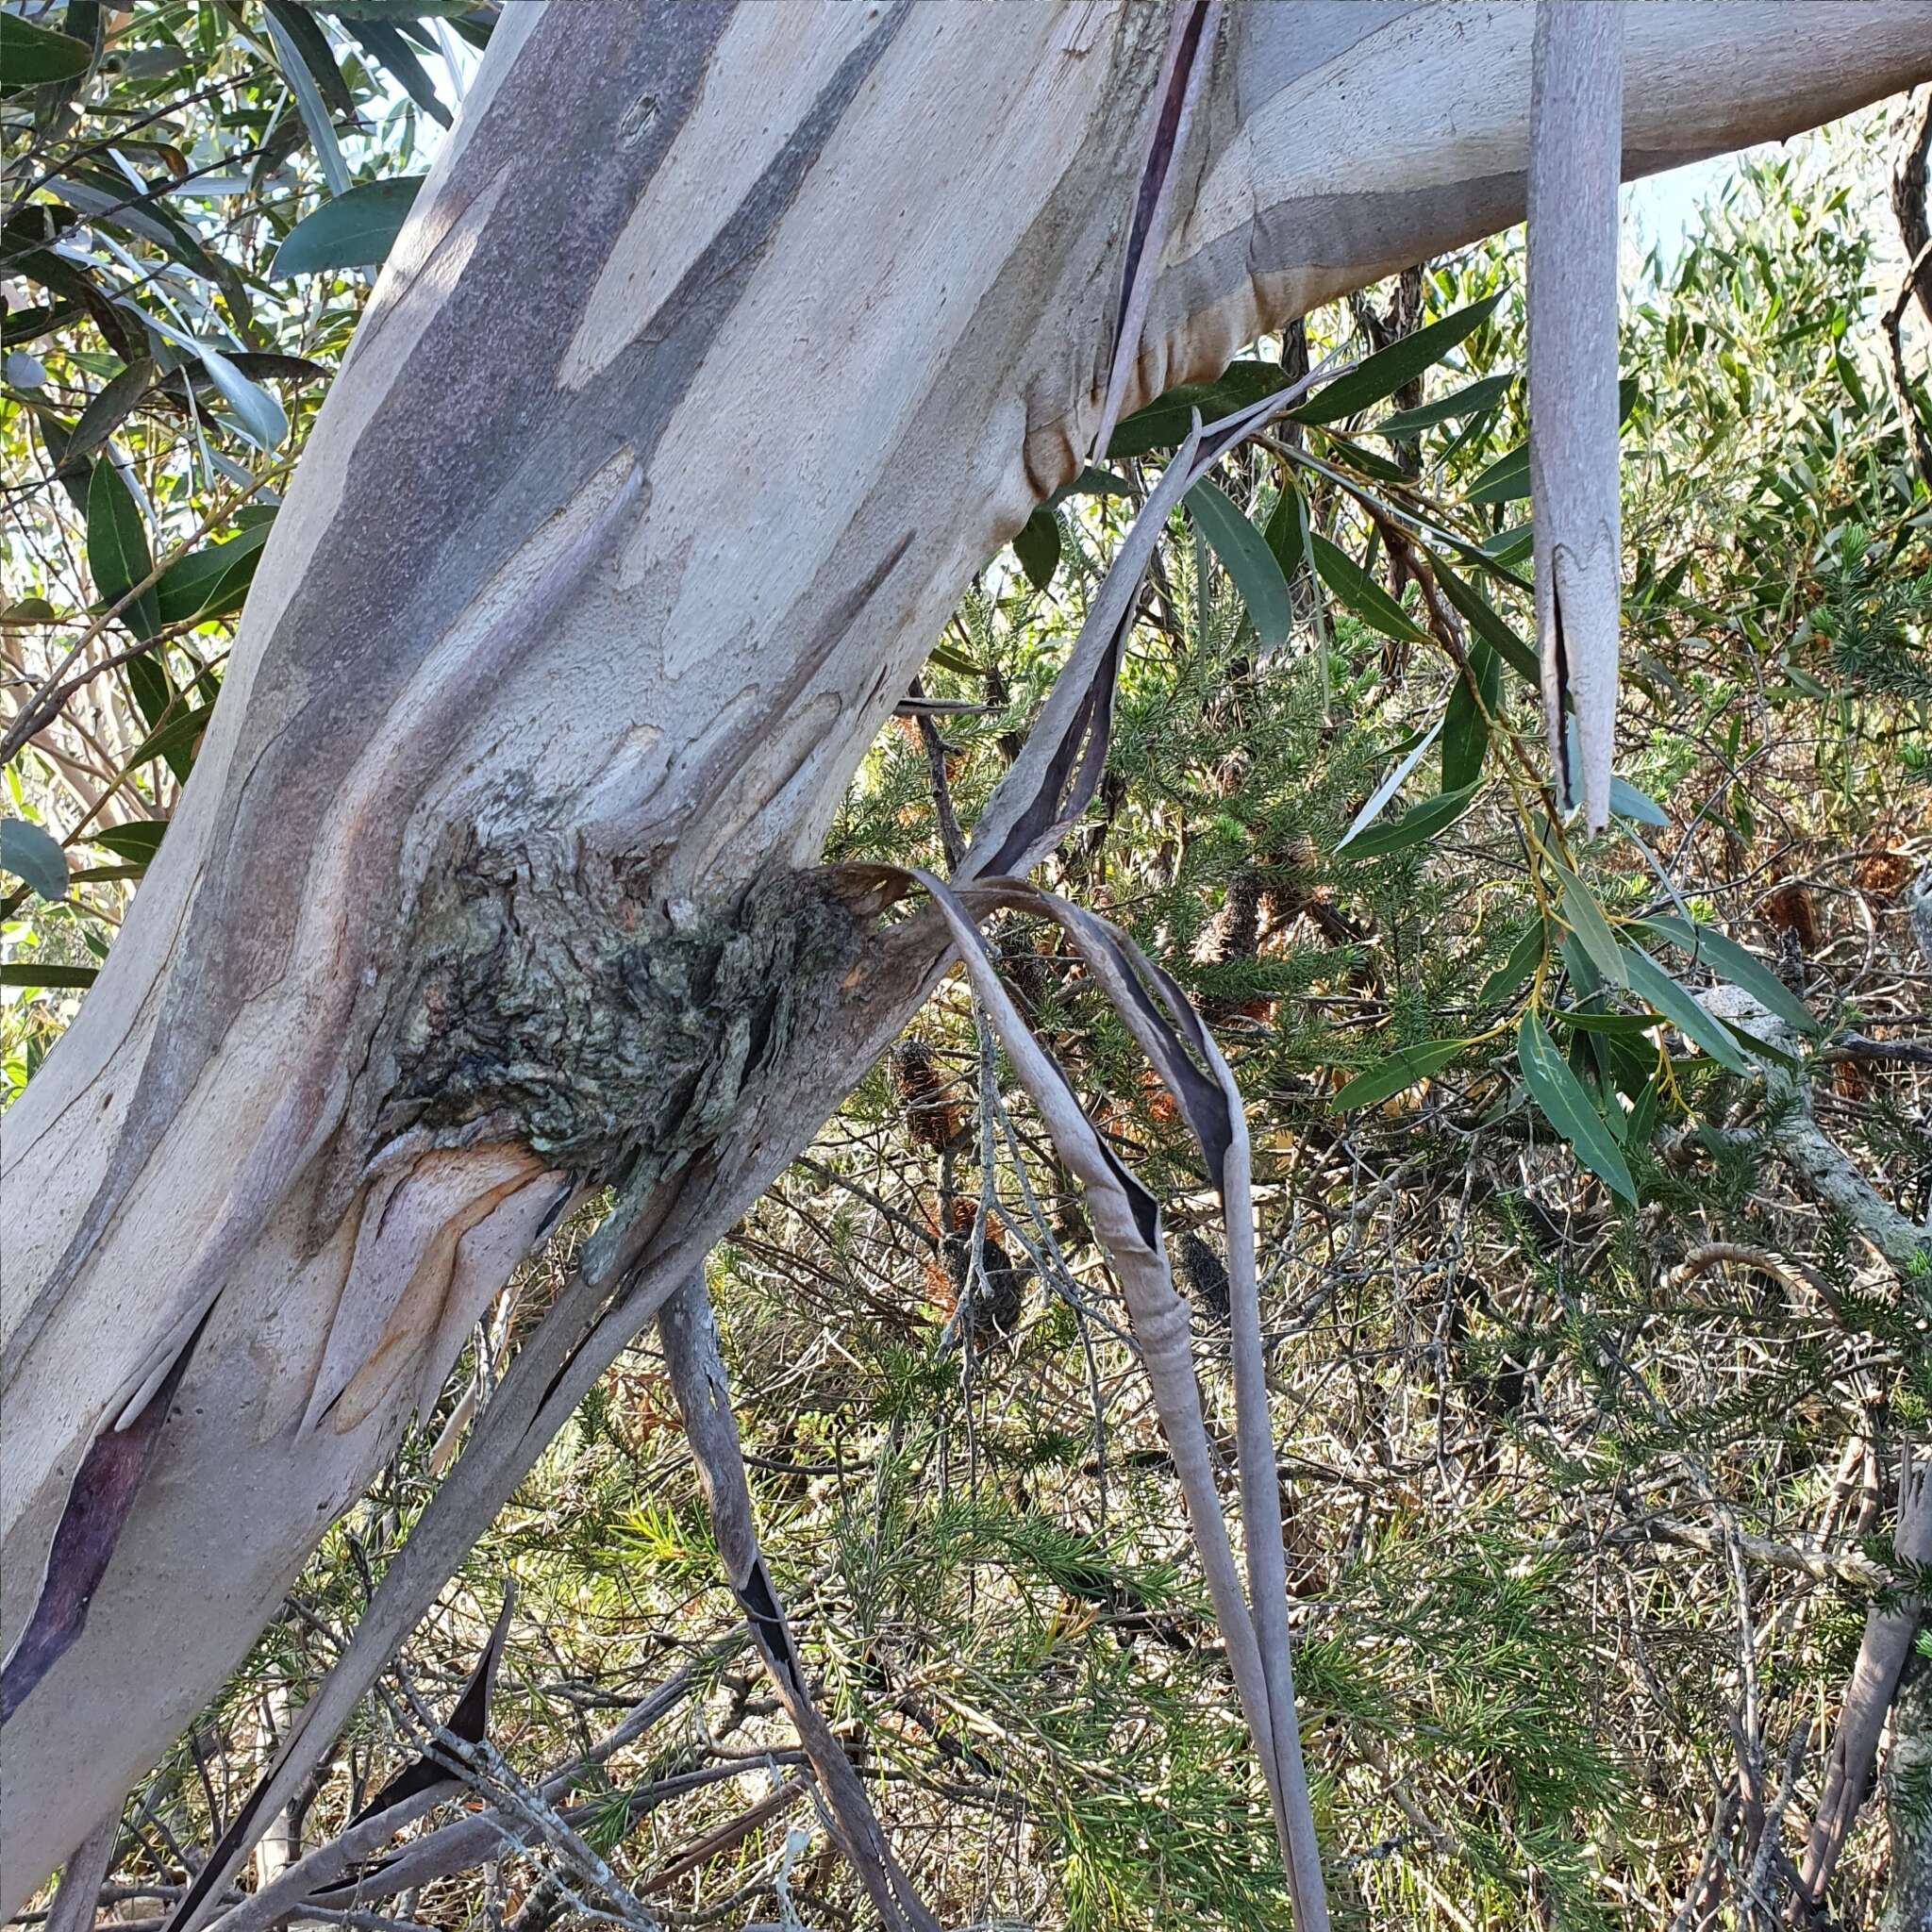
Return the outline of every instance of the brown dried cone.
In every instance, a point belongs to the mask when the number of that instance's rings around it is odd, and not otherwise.
[[[1759,916],[1776,931],[1792,933],[1807,956],[1815,955],[1822,945],[1822,934],[1815,907],[1811,895],[1801,880],[1790,880],[1779,884],[1757,908]]]
[[[894,1047],[890,1063],[891,1081],[901,1108],[903,1124],[911,1141],[941,1153],[961,1130],[965,1110],[948,1098],[949,1084],[927,1042],[910,1034]]]
[[[1174,1242],[1174,1262],[1176,1278],[1199,1318],[1216,1327],[1227,1325],[1230,1318],[1230,1283],[1226,1268],[1215,1250],[1193,1230],[1181,1231]]]
[[[1196,958],[1203,963],[1221,965],[1239,959],[1253,959],[1258,956],[1267,890],[1258,872],[1246,868],[1229,879],[1221,908],[1196,947]],[[1224,996],[1201,1002],[1206,1018],[1218,1023],[1239,1018],[1265,1020],[1273,1011],[1273,1002],[1264,996]]]
[[[1024,1307],[1026,1269],[1014,1265],[990,1219],[983,1237],[982,1257],[986,1283],[972,1299],[969,1332],[978,1331],[983,1339],[992,1339],[984,1332],[989,1328],[1004,1336],[1016,1328]],[[956,1303],[967,1297],[971,1284],[973,1241],[972,1232],[976,1211],[974,1202],[956,1199],[950,1209],[951,1227],[942,1244]]]

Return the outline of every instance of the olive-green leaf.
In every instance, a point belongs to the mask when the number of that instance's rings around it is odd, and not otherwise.
[[[1466,670],[1458,675],[1445,709],[1441,763],[1441,785],[1444,791],[1458,790],[1478,779],[1489,747],[1489,721],[1501,706],[1501,660],[1491,645],[1478,637],[1468,646]]]
[[[230,541],[206,546],[178,558],[163,571],[155,587],[160,620],[165,625],[228,614],[242,603],[271,525],[264,524],[253,526]]]
[[[1625,985],[1625,955],[1596,900],[1581,880],[1559,863],[1553,863],[1552,869],[1562,885],[1560,914],[1605,985]]]
[[[1108,453],[1110,459],[1141,455],[1155,449],[1176,446],[1187,438],[1196,410],[1205,425],[1246,408],[1287,386],[1288,378],[1281,367],[1257,358],[1233,362],[1211,382],[1179,385],[1119,423],[1113,434]]]
[[[1400,640],[1427,642],[1427,634],[1414,624],[1392,598],[1331,541],[1313,530],[1309,534],[1312,560],[1319,575],[1338,600],[1376,630]]]
[[[1497,504],[1527,498],[1531,492],[1528,448],[1525,442],[1499,457],[1474,478],[1466,493],[1466,500],[1473,504]]]
[[[1626,947],[1624,982],[1632,992],[1712,1058],[1734,1073],[1745,1074],[1750,1066],[1724,1025],[1699,1005],[1692,995],[1644,950]]]
[[[0,12],[0,86],[8,91],[69,79],[87,71],[92,55],[86,42],[35,25],[11,12]]]
[[[75,425],[61,458],[62,465],[78,464],[94,454],[129,415],[155,380],[157,370],[153,360],[142,358],[123,368],[91,399]]]
[[[1366,358],[1354,370],[1318,391],[1312,398],[1290,413],[1307,424],[1324,424],[1351,415],[1404,387],[1443,358],[1486,321],[1503,298],[1500,293],[1454,313],[1403,338]]]
[[[1525,1010],[1518,1027],[1518,1058],[1526,1087],[1539,1110],[1572,1149],[1581,1163],[1634,1207],[1637,1201],[1635,1186],[1616,1139],[1555,1045],[1547,1030],[1534,1010]]]
[[[407,176],[358,185],[326,202],[297,223],[280,243],[269,272],[275,277],[380,264],[386,258],[408,214],[425,176]]]
[[[1641,922],[1642,929],[1682,949],[1722,979],[1751,994],[1760,1005],[1800,1031],[1815,1037],[1822,1032],[1820,1023],[1764,962],[1709,925],[1690,923],[1677,916],[1664,914]]]
[[[1439,556],[1432,556],[1431,566],[1442,593],[1475,632],[1491,646],[1513,671],[1534,688],[1541,689],[1541,673],[1537,657],[1528,644],[1475,589],[1456,575]]]
[[[1034,511],[1013,541],[1014,550],[1027,578],[1038,591],[1044,591],[1049,588],[1059,564],[1062,549],[1062,535],[1058,518],[1050,508],[1043,507]]]
[[[56,902],[65,898],[70,878],[66,857],[59,844],[42,826],[19,818],[0,819],[0,869],[19,876],[40,898]]]
[[[1183,501],[1234,583],[1254,623],[1258,642],[1265,651],[1278,647],[1288,638],[1291,612],[1289,587],[1280,565],[1266,538],[1215,483],[1205,478],[1191,489]]]
[[[143,865],[152,860],[166,831],[168,822],[164,820],[133,821],[118,826],[104,827],[86,835],[90,841],[133,863]]]
[[[88,490],[87,525],[87,556],[99,597],[104,604],[112,606],[149,575],[153,565],[144,521],[129,489],[110,460],[103,458],[93,463]],[[122,614],[128,626],[143,639],[151,638],[159,626],[158,606],[151,586],[131,602]]]
[[[1437,401],[1394,413],[1374,425],[1370,433],[1386,437],[1405,437],[1444,422],[1460,420],[1487,409],[1502,399],[1518,379],[1514,371],[1480,379]]]
[[[1351,857],[1363,858],[1386,856],[1428,841],[1451,827],[1467,812],[1478,788],[1473,784],[1456,791],[1438,794],[1419,802],[1397,820],[1374,826],[1356,837],[1347,848]]]
[[[1462,1051],[1469,1041],[1459,1039],[1424,1041],[1400,1050],[1350,1079],[1334,1095],[1330,1104],[1335,1112],[1347,1111],[1389,1099],[1440,1070]]]
[[[97,975],[98,968],[15,961],[0,964],[0,985],[35,989],[87,988],[92,985]]]

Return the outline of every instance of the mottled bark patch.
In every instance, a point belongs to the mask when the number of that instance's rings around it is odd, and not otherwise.
[[[784,1060],[802,1019],[828,996],[831,979],[858,957],[861,928],[813,874],[788,874],[756,882],[727,907],[661,906],[641,868],[591,852],[567,833],[491,844],[468,834],[449,863],[433,866],[408,950],[417,963],[390,1031],[391,1075],[378,1128],[383,1141],[412,1128],[453,1129],[484,1118],[509,1124],[545,1160],[592,1181],[616,1185],[671,1172],[715,1141],[738,1112],[748,1088]]]

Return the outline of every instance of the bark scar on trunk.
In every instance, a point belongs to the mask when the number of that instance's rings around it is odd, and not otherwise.
[[[637,1188],[674,1172],[714,1142],[738,1112],[747,1089],[785,1060],[805,1018],[822,1005],[860,951],[863,927],[828,881],[815,873],[771,874],[723,908],[658,902],[642,864],[602,853],[575,833],[541,833],[502,843],[467,829],[454,835],[447,864],[438,863],[416,912],[408,952],[416,963],[385,1027],[383,1094],[373,1124],[377,1145],[424,1132],[445,1144],[476,1121],[503,1122],[546,1165],[590,1184]]]

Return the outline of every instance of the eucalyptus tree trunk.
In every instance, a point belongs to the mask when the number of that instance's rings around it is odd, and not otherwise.
[[[588,1187],[617,1186],[639,1325],[807,1140],[931,980],[947,942],[930,917],[884,934],[812,864],[842,788],[971,575],[1083,460],[1101,411],[1169,10],[1143,6],[690,6],[575,0],[508,8],[463,117],[388,266],[274,530],[195,776],[106,970],[7,1124],[0,1618],[10,1657],[0,1759],[7,1911],[117,1806],[245,1652],[322,1533],[437,1390],[477,1314],[563,1207]],[[1229,8],[1176,167],[1176,197],[1123,407],[1218,370],[1241,344],[1324,300],[1522,217],[1533,8],[1345,1]],[[1932,5],[1711,4],[1624,8],[1624,171],[1641,173],[1827,120],[1932,72]]]

